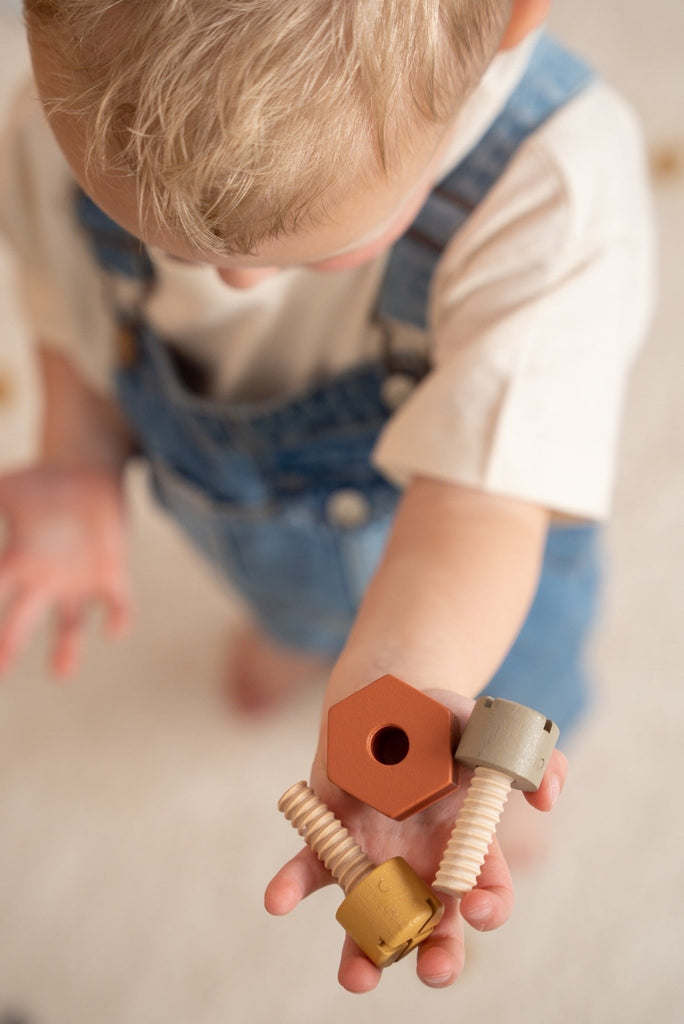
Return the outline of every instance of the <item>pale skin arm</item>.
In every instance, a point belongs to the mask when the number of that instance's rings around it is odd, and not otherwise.
[[[53,613],[56,626],[51,665],[55,675],[67,676],[76,668],[81,655],[86,614],[94,603],[104,609],[106,629],[112,636],[121,632],[129,620],[130,604],[125,565],[125,524],[122,484],[124,464],[131,450],[131,439],[115,404],[95,391],[63,355],[42,345],[37,352],[43,385],[43,419],[40,451],[37,461],[29,467],[0,477],[0,514],[5,524],[5,538],[0,560],[0,674],[9,669],[45,614]]]
[[[312,784],[320,796],[334,809],[375,862],[400,854],[431,883],[463,797],[463,789],[402,823],[395,823],[353,800],[328,782],[325,769],[326,708],[383,674],[391,673],[451,706],[464,723],[477,696],[505,656],[523,622],[538,583],[548,519],[545,509],[426,478],[417,478],[407,490],[399,509],[385,556],[367,592],[347,644],[333,670],[325,696],[319,745],[312,772]],[[447,912],[430,940],[419,949],[417,974],[427,984],[440,987],[456,981],[464,962],[462,919],[482,930],[495,928],[505,922],[513,903],[512,885],[505,862],[495,842],[475,889],[460,902],[447,899]],[[266,908],[275,915],[290,912],[300,900],[331,880],[311,852],[304,850],[278,872],[266,891]],[[348,939],[344,945],[339,976],[341,984],[352,992],[368,991],[379,982],[380,973]],[[538,793],[528,795],[529,804],[541,810],[550,809],[562,787],[567,767],[564,756],[556,751]]]
[[[72,363],[56,349],[47,345],[38,345],[37,352],[43,387],[43,412],[41,436],[41,453],[43,461],[58,465],[91,466],[109,470],[119,477],[132,449],[132,439],[123,416],[114,402],[94,389]]]
[[[347,645],[331,677],[326,694],[327,703],[334,702],[384,672],[391,671],[420,689],[438,688],[475,698],[500,664],[520,629],[538,583],[549,513],[541,507],[427,478],[416,478],[401,502],[382,564],[369,587]]]

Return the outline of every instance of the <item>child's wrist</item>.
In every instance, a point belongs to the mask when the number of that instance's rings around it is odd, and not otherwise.
[[[433,659],[429,665],[419,650],[411,657],[408,652],[396,652],[393,656],[377,651],[365,651],[347,647],[340,656],[330,675],[324,696],[322,712],[324,716],[333,704],[356,692],[383,675],[393,675],[414,688],[434,696],[439,692],[474,700],[487,684],[487,680],[475,680],[464,666],[459,666],[452,661],[448,664],[440,658]]]
[[[132,453],[128,450],[109,450],[105,447],[88,446],[77,450],[73,448],[66,450],[47,448],[41,453],[40,463],[46,467],[55,470],[66,470],[70,471],[79,470],[110,476],[112,481],[121,482],[128,461]]]
[[[94,444],[90,444],[77,447],[60,448],[53,446],[45,446],[38,460],[40,465],[51,471],[71,473],[76,472],[88,473],[109,479],[113,485],[122,488],[125,470],[132,453],[131,448],[120,448]]]

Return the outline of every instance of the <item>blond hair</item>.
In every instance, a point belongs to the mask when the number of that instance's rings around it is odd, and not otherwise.
[[[46,98],[46,107],[74,113],[86,120],[86,166],[113,169],[133,177],[142,211],[201,251],[223,254],[252,252],[261,240],[284,235],[325,216],[350,186],[396,168],[401,157],[430,125],[446,123],[480,76],[495,51],[510,11],[510,0],[24,0],[30,34],[49,45],[60,67],[61,95]]]

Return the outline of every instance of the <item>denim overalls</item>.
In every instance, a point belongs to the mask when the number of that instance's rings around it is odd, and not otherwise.
[[[154,493],[212,564],[243,594],[266,631],[283,643],[336,656],[341,649],[364,591],[380,557],[400,494],[369,463],[370,452],[397,399],[428,371],[428,365],[417,356],[388,351],[383,359],[356,368],[291,400],[242,404],[208,398],[193,382],[193,366],[150,330],[141,317],[118,310],[128,351],[117,373],[118,395],[149,464]],[[378,318],[389,317],[425,328],[428,288],[440,252],[501,174],[521,142],[593,78],[587,67],[547,37],[540,37],[527,71],[505,108],[475,149],[435,188],[411,227],[393,247],[378,304]],[[536,706],[565,729],[577,718],[586,700],[581,651],[592,620],[598,579],[595,528],[582,526],[550,530],[539,591],[522,632],[486,692]],[[112,222],[83,193],[78,195],[78,215],[104,270],[138,280],[142,292],[154,286],[154,269],[143,246]]]

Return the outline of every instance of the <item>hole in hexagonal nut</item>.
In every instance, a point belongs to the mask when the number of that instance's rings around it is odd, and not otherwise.
[[[406,757],[409,751],[409,738],[405,731],[398,726],[388,725],[377,730],[371,741],[371,753],[375,760],[381,764],[388,766],[400,764]]]

